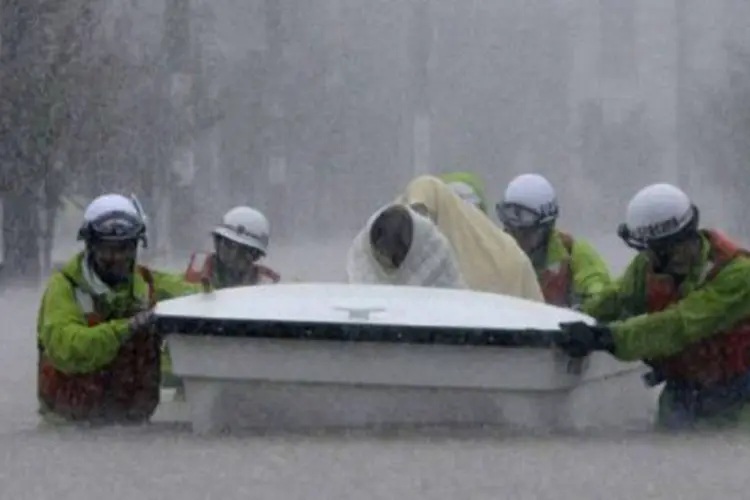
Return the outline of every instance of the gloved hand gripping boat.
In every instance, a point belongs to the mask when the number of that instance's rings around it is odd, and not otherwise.
[[[167,337],[175,374],[184,380],[190,420],[195,431],[200,433],[229,428],[353,427],[375,425],[494,425],[549,430],[565,430],[622,425],[647,419],[654,399],[642,385],[643,364],[620,362],[605,353],[595,353],[583,359],[572,359],[553,346],[559,322],[582,321],[593,323],[593,319],[578,312],[497,294],[460,290],[398,286],[327,284],[285,284],[232,288],[160,302],[156,310],[156,329]]]

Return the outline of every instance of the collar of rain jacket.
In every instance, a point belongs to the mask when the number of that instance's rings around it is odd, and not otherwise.
[[[539,247],[529,258],[537,274],[538,275],[548,268],[571,258],[571,254],[566,249],[559,231],[553,229],[551,232],[547,242],[543,247]]]
[[[546,265],[553,265],[565,260],[569,260],[571,257],[571,253],[566,249],[559,231],[554,229],[553,230],[547,244],[547,251],[546,255],[547,259]]]
[[[680,287],[681,295],[684,295],[691,292],[705,280],[706,276],[706,272],[710,263],[711,244],[706,236],[701,231],[700,235],[701,247],[701,256],[699,262],[694,265],[690,270],[689,274]]]
[[[112,292],[112,288],[102,281],[99,276],[90,265],[90,256],[88,252],[84,252],[81,258],[81,275],[84,281],[88,285],[88,289],[96,295],[105,295]]]
[[[114,288],[112,288],[102,282],[90,268],[87,263],[86,253],[81,251],[68,261],[60,271],[74,282],[80,289],[95,296],[104,298],[108,301],[123,298],[129,296],[131,292],[131,282],[132,284],[132,294],[136,297],[148,297],[148,285],[140,274],[135,271],[132,281],[124,283]]]

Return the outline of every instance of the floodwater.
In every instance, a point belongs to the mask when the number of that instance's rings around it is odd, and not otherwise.
[[[739,435],[709,435],[686,437],[656,436],[649,431],[591,436],[509,436],[486,430],[451,430],[306,434],[197,437],[180,425],[160,423],[149,427],[88,431],[39,427],[35,409],[35,346],[33,328],[39,293],[35,290],[5,291],[0,295],[0,308],[6,323],[0,359],[0,498],[18,500],[56,499],[161,500],[253,499],[257,500],[366,499],[548,499],[552,500],[581,499],[745,499],[748,482],[746,464],[750,462],[750,438]],[[330,251],[311,249],[302,253],[311,259],[331,259]],[[299,268],[300,279],[312,279]]]

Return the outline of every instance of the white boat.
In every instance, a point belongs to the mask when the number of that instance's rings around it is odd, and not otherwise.
[[[162,388],[160,392],[160,401],[151,420],[155,422],[190,422],[190,412],[188,404],[186,400],[177,396],[177,390],[174,388]]]
[[[156,307],[156,328],[167,336],[175,374],[184,380],[189,418],[195,433],[244,428],[354,427],[376,425],[495,425],[548,430],[577,430],[593,427],[621,426],[649,419],[654,399],[640,379],[646,368],[639,363],[621,363],[605,352],[577,360],[568,357],[552,344],[560,322],[581,321],[593,323],[593,319],[578,312],[501,295],[462,290],[387,286],[307,283],[233,288],[164,301]]]

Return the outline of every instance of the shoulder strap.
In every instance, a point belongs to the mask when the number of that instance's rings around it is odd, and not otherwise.
[[[709,255],[709,262],[702,276],[702,282],[709,281],[718,275],[724,267],[739,257],[750,257],[750,251],[739,246],[719,232],[711,230],[704,230],[700,232],[707,238],[710,246]]]
[[[185,273],[185,279],[192,283],[198,283],[207,277],[210,281],[213,276],[213,254],[211,253],[197,252],[192,255],[187,269]]]
[[[149,307],[152,307],[156,305],[156,294],[154,284],[154,280],[152,271],[148,267],[141,265],[137,265],[137,271],[141,276],[144,280],[147,286],[148,292],[148,297]]]
[[[76,281],[68,274],[67,273],[63,271],[59,271],[60,275],[70,284],[71,288],[75,289],[80,288]]]
[[[201,279],[208,279],[209,281],[213,281],[215,260],[214,254],[210,253],[206,254],[203,266]]]
[[[573,237],[569,234],[564,232],[558,231],[558,234],[564,247],[568,253],[572,253],[575,241]]]

